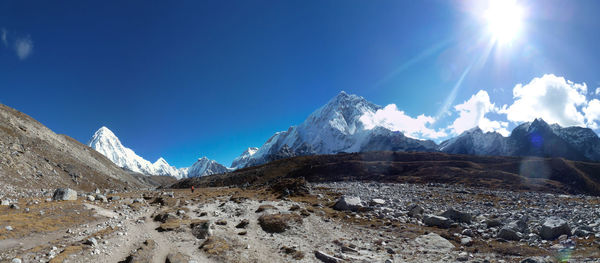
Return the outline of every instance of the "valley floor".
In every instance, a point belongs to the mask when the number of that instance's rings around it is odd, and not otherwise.
[[[502,262],[520,262],[527,258],[536,262],[600,262],[600,199],[596,197],[517,192],[443,185],[361,183],[346,182],[309,185],[310,195],[280,197],[267,189],[201,188],[192,193],[188,190],[143,191],[109,194],[118,197],[106,202],[79,197],[77,201],[48,201],[46,196],[13,200],[17,207],[0,206],[0,262],[15,262],[17,258],[25,262]],[[562,236],[552,240],[545,240],[538,235],[545,220],[552,216],[562,218],[572,228],[573,236]],[[428,218],[441,213],[451,208],[473,215],[467,222],[457,219],[448,225],[434,224]],[[359,197],[363,203],[346,210],[334,210],[334,205],[342,195]],[[501,229],[515,230],[518,240],[510,240]]]

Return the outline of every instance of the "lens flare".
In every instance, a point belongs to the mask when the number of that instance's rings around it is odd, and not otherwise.
[[[484,16],[487,23],[487,27],[494,40],[499,43],[510,43],[518,36],[523,26],[523,22],[524,12],[522,7],[518,5],[516,1],[512,0],[498,0],[494,1],[490,1],[488,9],[484,12]]]

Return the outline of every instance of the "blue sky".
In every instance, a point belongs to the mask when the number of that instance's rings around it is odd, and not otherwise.
[[[128,1],[0,1],[0,102],[25,112],[58,133],[64,133],[84,143],[103,124],[113,130],[126,146],[151,162],[162,156],[174,166],[188,166],[203,155],[227,165],[247,147],[259,146],[275,132],[302,122],[308,115],[342,90],[362,96],[378,105],[396,104],[379,117],[397,120],[398,114],[416,119],[422,114],[434,121],[424,123],[427,129],[450,136],[474,122],[491,130],[511,129],[520,122],[539,113],[555,122],[597,128],[600,108],[596,88],[600,87],[600,20],[596,18],[600,5],[599,1],[517,1],[524,14],[519,32],[510,43],[495,42],[482,15],[489,8],[481,6],[484,1],[176,1],[170,2]],[[397,123],[398,130],[415,131],[414,137],[428,138],[420,127],[404,127],[413,124]],[[547,90],[565,96],[537,96]]]

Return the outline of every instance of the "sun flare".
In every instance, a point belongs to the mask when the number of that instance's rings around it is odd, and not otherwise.
[[[487,24],[487,28],[493,39],[499,43],[509,43],[516,39],[522,30],[523,24],[523,18],[524,14],[523,9],[515,0],[491,0],[488,8],[484,13],[484,17]]]

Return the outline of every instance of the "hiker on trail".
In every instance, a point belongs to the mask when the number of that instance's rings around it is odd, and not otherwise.
[[[194,186],[191,186],[191,193],[194,193]]]

